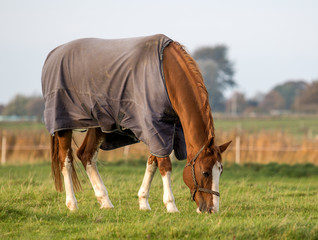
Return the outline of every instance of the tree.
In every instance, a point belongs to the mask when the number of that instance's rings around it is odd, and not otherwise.
[[[28,116],[36,116],[39,122],[43,116],[44,108],[44,101],[42,97],[33,97],[31,98],[30,98],[26,105],[26,112]]]
[[[1,116],[4,108],[4,105],[0,104],[0,114]]]
[[[200,67],[201,72],[208,92],[209,94],[209,101],[212,109],[214,110],[221,111],[223,110],[225,106],[224,104],[225,100],[222,91],[222,87],[218,81],[217,80],[218,65],[212,60],[198,60],[197,62]]]
[[[296,80],[296,81],[291,80],[277,86],[272,90],[278,92],[283,98],[285,103],[284,105],[284,109],[287,110],[293,110],[294,106],[295,98],[309,85],[304,81],[300,80]]]
[[[23,116],[27,115],[26,108],[26,104],[28,100],[28,97],[18,94],[5,106],[2,113],[4,114],[2,115],[12,115]]]
[[[315,80],[317,81],[313,81],[310,85],[308,85],[306,89],[302,91],[299,95],[295,100],[295,109],[300,112],[305,112],[318,113],[318,80]]]
[[[209,99],[211,106],[214,110],[220,111],[224,111],[225,107],[225,101],[223,93],[224,90],[229,87],[233,87],[235,85],[234,76],[234,65],[228,58],[227,54],[228,48],[224,45],[218,45],[214,47],[204,47],[199,49],[194,52],[193,57],[197,62],[200,68],[202,74],[205,81],[205,84],[209,93]]]
[[[278,91],[273,90],[266,94],[263,100],[260,104],[260,108],[264,111],[269,112],[273,110],[283,110],[285,105],[285,103],[284,99]]]
[[[35,116],[39,120],[42,118],[44,109],[44,101],[42,97],[38,96],[31,96],[17,95],[3,108],[2,113],[3,115],[7,115],[28,116]]]

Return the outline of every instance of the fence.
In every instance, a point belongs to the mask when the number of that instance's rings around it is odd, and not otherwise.
[[[5,164],[6,162],[6,141],[7,143],[6,138],[6,131],[4,131],[2,135],[1,150],[1,164]]]
[[[235,148],[231,150],[236,152],[235,153],[235,163],[240,165],[241,161],[241,157],[242,153],[246,152],[251,154],[252,153],[261,154],[265,152],[280,154],[284,154],[286,155],[287,153],[294,154],[298,153],[300,155],[305,153],[318,156],[318,148],[316,147],[305,147],[301,146],[295,147],[276,147],[272,146],[264,147],[258,147],[251,145],[250,146],[246,145],[241,145],[241,138],[240,136],[236,136],[235,141]],[[310,162],[313,163],[318,164],[318,160],[316,157],[312,157],[314,161],[302,160],[298,161],[295,162]],[[285,163],[296,163],[294,162],[296,161],[290,161],[288,162]],[[281,162],[278,159],[277,162]],[[264,161],[260,161],[263,162],[264,164]]]
[[[39,130],[33,131],[13,132],[4,130],[0,132],[0,140],[1,164],[12,163],[26,163],[42,161],[48,161],[50,158],[50,139],[48,134],[44,131]],[[129,158],[139,158],[144,156],[147,157],[148,153],[148,149],[142,144],[136,144],[132,146],[127,146],[123,148],[117,149],[113,151],[100,151],[100,158],[109,161],[115,161],[119,159],[129,160]],[[76,132],[73,134],[74,138],[72,144],[72,148],[77,151],[78,148],[78,144],[82,142],[85,133]]]
[[[282,133],[270,133],[264,132],[253,134],[230,132],[221,135],[217,142],[225,142],[230,139],[235,139],[224,155],[224,161],[233,162],[240,164],[248,162],[265,163],[271,162],[288,163],[312,163],[318,165],[318,140],[306,137],[298,138]],[[20,162],[29,162],[41,160],[48,161],[50,152],[49,139],[46,133],[35,132],[27,135],[10,133],[6,131],[2,131],[1,136],[1,164]],[[135,158],[146,158],[149,153],[147,147],[143,144],[137,144],[110,151],[101,151],[100,155],[100,159],[105,159],[108,161],[115,161],[119,159],[129,160]],[[76,142],[81,142],[83,134],[75,134]],[[75,149],[78,147],[74,144]]]

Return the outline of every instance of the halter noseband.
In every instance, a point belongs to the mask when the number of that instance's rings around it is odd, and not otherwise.
[[[194,189],[189,191],[191,191],[191,193],[193,202],[195,197],[196,192],[204,192],[212,194],[210,195],[215,195],[219,197],[220,197],[220,193],[209,189],[199,187],[199,186],[196,180],[194,167],[196,159],[197,159],[199,155],[203,150],[205,148],[205,144],[196,154],[191,161],[187,164],[186,164],[184,168],[191,166],[193,182],[194,182]]]

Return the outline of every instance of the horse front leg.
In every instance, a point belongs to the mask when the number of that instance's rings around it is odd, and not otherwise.
[[[142,184],[138,192],[138,196],[139,200],[140,210],[151,210],[148,200],[149,198],[149,193],[152,181],[155,173],[157,169],[157,164],[156,157],[152,155],[150,155],[149,159],[148,157],[147,165],[144,177],[142,183]]]
[[[179,212],[176,206],[174,197],[172,192],[171,181],[171,176],[172,166],[171,161],[169,157],[159,158],[157,156],[157,160],[160,173],[162,177],[164,194],[163,192],[163,202],[165,205],[168,212]]]
[[[98,127],[93,129],[89,129],[83,142],[77,153],[78,158],[80,159],[85,169],[94,190],[95,195],[97,199],[101,206],[100,208],[106,208],[104,209],[114,208],[114,207],[108,196],[108,192],[102,180],[97,168],[97,162],[98,150],[101,144],[105,138],[105,133],[104,135]]]

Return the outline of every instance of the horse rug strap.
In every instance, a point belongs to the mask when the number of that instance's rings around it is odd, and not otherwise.
[[[42,70],[42,90],[45,101],[44,120],[48,131],[52,134],[57,131],[65,129],[83,129],[99,127],[106,135],[106,139],[100,147],[105,150],[110,150],[141,141],[148,145],[151,153],[159,157],[167,157],[174,148],[177,159],[186,159],[186,149],[183,131],[179,118],[173,109],[168,95],[162,68],[163,50],[173,41],[164,35],[159,34],[151,36],[135,38],[110,40],[104,39],[79,39],[60,46],[49,53]]]

